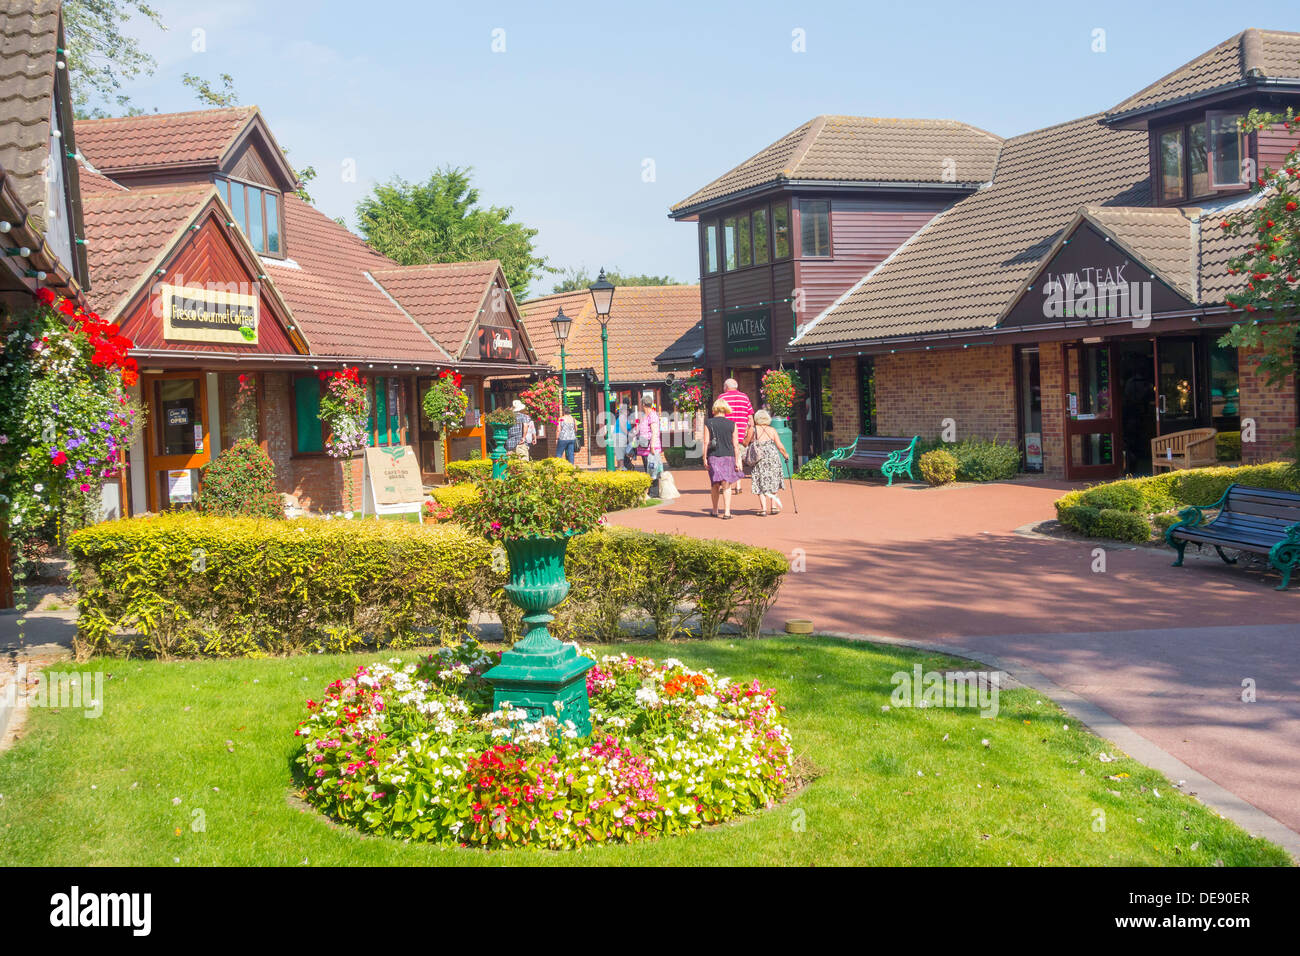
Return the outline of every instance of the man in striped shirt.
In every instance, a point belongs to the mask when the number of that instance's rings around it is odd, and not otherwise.
[[[752,429],[753,407],[749,397],[739,389],[737,380],[729,378],[724,381],[724,390],[718,397],[720,401],[725,401],[731,410],[726,417],[736,425],[736,435],[737,449],[744,445]],[[733,486],[734,490],[739,491],[741,482],[737,481]]]

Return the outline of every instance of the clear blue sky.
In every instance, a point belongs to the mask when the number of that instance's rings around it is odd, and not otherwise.
[[[813,116],[821,113],[958,119],[1006,136],[1103,110],[1246,26],[1300,30],[1300,13],[1247,13],[1219,2],[1112,3],[830,2],[618,2],[436,3],[388,0],[306,3],[287,0],[162,0],[166,34],[138,22],[132,29],[158,61],[158,71],[128,87],[139,107],[169,111],[198,107],[180,75],[232,73],[242,102],[259,104],[295,165],[314,165],[320,175],[312,187],[319,209],[352,222],[354,204],[375,183],[397,175],[416,181],[441,164],[471,166],[485,202],[513,207],[516,218],[538,229],[538,249],[557,266],[609,267],[697,280],[694,227],[666,219],[667,207]],[[806,53],[791,50],[794,30],[805,31]],[[1091,51],[1096,28],[1105,30],[1105,53]],[[205,30],[206,52],[194,52],[194,29]],[[504,30],[505,52],[492,52],[495,30]],[[655,180],[643,182],[644,160],[654,160]],[[341,169],[354,160],[357,181],[345,182]],[[550,291],[550,278],[538,282],[533,292]]]

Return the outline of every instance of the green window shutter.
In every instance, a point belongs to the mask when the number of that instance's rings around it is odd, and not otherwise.
[[[399,381],[395,379],[390,379],[389,384],[390,393],[389,410],[389,442],[395,444],[399,442],[401,435],[400,412],[400,388]]]
[[[301,453],[320,452],[324,450],[322,427],[320,416],[320,384],[316,377],[299,377],[294,380],[296,431],[296,452]]]
[[[387,379],[380,377],[374,380],[374,399],[372,413],[372,430],[377,445],[385,445],[390,444],[386,425],[387,421],[386,401],[387,395]]]

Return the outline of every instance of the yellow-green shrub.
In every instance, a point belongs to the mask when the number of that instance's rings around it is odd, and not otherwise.
[[[636,507],[644,500],[651,483],[650,475],[638,472],[594,472],[574,471],[570,476],[565,473],[564,468],[573,468],[561,460],[560,466],[555,466],[556,488],[559,494],[564,480],[574,480],[597,486],[602,490],[602,506],[604,511],[611,512]],[[476,486],[470,483],[458,483],[433,489],[432,495],[439,503],[452,508],[454,520],[456,510],[469,500],[476,498],[478,494]]]
[[[474,460],[448,462],[445,466],[445,473],[451,483],[471,482],[491,477],[492,465],[490,459],[476,459]],[[551,468],[560,473],[571,473],[577,470],[575,466],[560,458],[542,458],[524,463],[525,467],[534,468]]]
[[[918,464],[923,479],[932,486],[936,486],[952,482],[956,477],[958,466],[957,458],[950,452],[944,449],[934,449],[920,456]]]

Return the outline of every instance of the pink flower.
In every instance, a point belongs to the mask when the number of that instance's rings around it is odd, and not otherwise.
[[[86,483],[80,483],[79,490],[83,493],[90,492],[90,485]]]
[[[490,526],[493,531],[500,531],[502,526],[500,522],[492,521]]]

